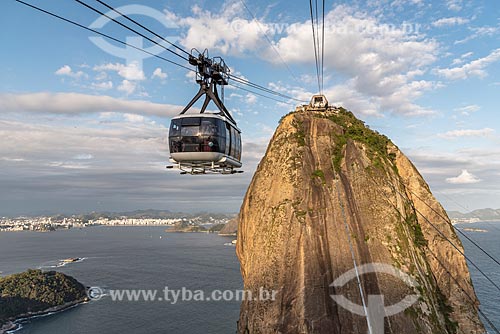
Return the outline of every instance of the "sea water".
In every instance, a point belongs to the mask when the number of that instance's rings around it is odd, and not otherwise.
[[[75,277],[85,285],[99,287],[105,290],[118,289],[157,290],[160,295],[166,287],[173,290],[181,289],[202,290],[209,294],[215,290],[242,290],[242,280],[234,246],[223,245],[233,239],[205,233],[165,233],[165,227],[91,227],[82,229],[60,230],[48,233],[26,232],[17,232],[0,233],[0,270],[4,275],[23,271],[29,268],[41,268],[45,270],[56,270]],[[38,333],[54,334],[117,333],[234,333],[239,315],[240,301],[179,301],[175,304],[168,301],[133,301],[113,302],[109,296],[54,315],[30,320],[24,323],[17,334]],[[61,260],[72,257],[84,258],[81,262],[61,265]]]
[[[167,287],[172,290],[203,290],[208,296],[213,290],[236,291],[242,288],[242,281],[234,246],[227,245],[233,238],[221,237],[214,234],[198,233],[166,233],[164,227],[91,227],[82,229],[63,230],[47,233],[28,232],[0,233],[0,269],[3,275],[24,271],[29,268],[54,269],[73,276],[87,286],[101,287],[104,291],[124,289],[149,290],[161,292]],[[109,296],[54,315],[28,320],[17,333],[26,334],[151,333],[212,333],[216,334],[235,333],[239,312],[240,301],[179,301],[174,304],[170,301],[131,301],[113,302]],[[476,223],[456,226],[496,258],[500,258],[500,223]],[[498,301],[500,294],[473,266],[469,264],[474,285],[481,303],[481,310],[500,328],[500,305]],[[468,241],[462,238],[467,256],[494,281],[500,286],[500,267],[483,254]],[[61,260],[72,257],[84,259],[76,263],[62,264]],[[464,227],[488,231],[484,232],[464,231]]]

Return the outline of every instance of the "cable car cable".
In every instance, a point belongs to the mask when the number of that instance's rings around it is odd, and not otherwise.
[[[450,272],[445,266],[429,248],[426,249],[433,255],[433,256],[450,277],[464,293],[470,300],[474,305],[477,302],[478,298],[474,299],[465,290],[458,281]],[[487,322],[492,329],[498,334],[500,334],[500,332],[497,328],[484,312],[483,312],[479,306],[478,306],[477,310],[483,317]]]
[[[93,7],[80,0],[73,0],[84,6],[104,16],[123,27],[135,33],[151,42],[180,57],[187,61],[190,60],[186,58],[160,44],[157,42],[134,29],[129,27],[126,25],[112,18],[108,15]],[[268,92],[272,94],[291,99],[295,99],[293,98],[277,92],[275,92],[257,84],[252,83],[247,80],[245,80],[255,88],[260,89],[264,89]],[[233,78],[237,78],[243,80],[243,79],[233,76]],[[96,1],[101,3],[101,1],[97,0]],[[109,6],[108,8],[114,8]],[[297,100],[303,102],[305,101]],[[173,43],[168,42],[171,44]]]
[[[322,49],[321,60],[321,94],[323,94],[324,88],[324,57],[325,37],[325,0],[323,0],[322,3],[322,46],[321,51]]]
[[[110,16],[80,0],[73,0],[84,6],[104,16],[123,27],[135,33],[151,42],[180,57],[189,62],[189,59],[186,58],[160,44],[157,42],[134,29],[129,27],[126,25],[110,17]],[[268,92],[272,94],[291,99],[293,98],[277,92],[271,90],[257,84],[252,83],[247,80],[244,81],[248,82],[244,84],[251,84],[255,88],[260,89],[264,89]],[[232,77],[238,79],[243,80],[243,79],[234,76]],[[300,101],[303,102],[305,101]]]
[[[321,66],[320,51],[321,53],[320,35],[319,30],[320,32],[319,25],[318,4],[318,0],[314,0],[315,4],[315,11],[316,31],[316,39],[317,51],[318,57],[317,55],[318,63],[318,73],[319,93],[322,94],[321,85]]]
[[[249,8],[244,0],[240,0],[244,7],[251,16],[256,23],[259,28],[259,30],[263,33],[266,40],[278,56],[281,62],[284,64],[288,71],[295,80],[295,81],[299,82],[299,80],[296,76],[292,71],[277,49],[275,45],[274,45],[266,32],[262,27],[259,21],[252,11]]]
[[[320,85],[319,70],[318,57],[315,32],[314,16],[313,11],[313,7],[312,0],[309,0],[310,8],[310,13],[312,29],[313,37],[313,41],[315,58],[316,68],[316,72],[318,83],[318,90],[320,90]]]
[[[427,245],[426,250],[436,259],[439,264],[447,273],[450,277],[450,278],[454,280],[457,285],[464,293],[469,299],[472,303],[473,305],[476,303],[477,299],[473,299],[469,294],[461,285],[458,281],[451,273],[448,269],[435,254]],[[483,316],[494,331],[498,334],[500,334],[500,332],[492,322],[482,310],[478,307],[477,309],[479,313]],[[392,203],[388,197],[386,196],[387,200],[389,201],[391,205],[397,212],[401,219],[405,218],[395,204],[392,204]]]
[[[113,21],[114,22],[130,31],[134,32],[136,34],[161,47],[167,51],[187,61],[189,61],[189,59],[179,54],[159,43],[150,38],[134,29],[130,27],[111,17],[105,13],[94,7],[80,0],[73,0],[76,2],[101,15]],[[173,43],[168,42],[171,44]]]
[[[341,209],[341,214],[343,219],[345,232],[348,242],[351,255],[351,259],[352,259],[356,275],[357,282],[360,293],[362,303],[364,312],[366,317],[368,329],[369,334],[372,334],[372,328],[369,313],[367,308],[367,304],[365,300],[363,288],[360,277],[357,263],[353,245],[352,246],[351,233],[348,224],[344,206],[341,197],[340,188],[339,190],[338,182],[340,182],[340,175],[338,174],[339,178],[335,182],[336,189],[337,191],[337,195]],[[334,178],[336,174],[334,171]]]
[[[294,100],[300,102],[306,102],[306,101],[295,98],[275,91],[257,84],[251,82],[243,78],[242,78],[229,74],[229,77],[238,82],[243,84],[248,85],[254,88],[262,90],[271,94],[279,96],[287,99]]]
[[[125,42],[114,37],[96,30],[83,25],[79,23],[61,16],[57,14],[28,3],[21,0],[14,0],[17,2],[33,9],[71,24],[109,39],[126,46],[131,47],[135,49],[167,62],[185,69],[191,72],[197,73],[193,69],[178,63],[138,47]],[[232,78],[241,83],[266,92],[285,98],[302,102],[306,102],[271,90],[259,85],[233,75],[231,75]],[[153,40],[154,44],[158,44],[158,43]],[[175,51],[174,54],[179,56]]]
[[[25,2],[21,0],[14,0],[17,2],[36,10],[56,18],[86,30],[102,36],[109,39],[126,46],[131,47],[137,50],[145,53],[165,61],[183,68],[187,70],[192,72],[196,72],[196,71],[188,67],[168,59],[145,50],[136,46],[129,44],[114,37],[98,31],[94,29],[90,28],[79,23],[63,17],[59,15],[43,9],[41,8]]]
[[[416,213],[420,214],[424,220],[438,232],[440,236],[444,238],[451,245],[480,272],[482,276],[483,276],[500,292],[500,287],[482,270],[461,250],[438,228],[424,215],[417,209],[413,207]],[[408,198],[392,185],[389,184],[390,187],[401,196],[404,198]],[[370,176],[375,183],[380,186],[371,175]],[[384,196],[390,201],[387,195],[386,196],[384,192]],[[405,184],[400,181],[403,185]]]
[[[454,229],[458,232],[475,246],[498,265],[500,266],[500,262],[491,255],[484,249],[475,241],[459,229]],[[412,191],[410,190],[408,191],[412,194],[422,202],[441,218],[444,222],[452,223],[447,219],[440,213],[433,208],[423,200],[416,194]]]
[[[258,95],[265,98],[272,100],[292,106],[296,106],[294,104],[287,102],[259,93],[234,84],[229,83],[228,85],[236,88],[253,94]]]
[[[435,190],[433,191],[443,196],[454,203],[455,204],[465,210],[466,213],[471,213],[472,210],[466,206],[461,204],[457,201],[455,200],[451,197],[440,191]],[[496,227],[495,224],[488,224],[488,227],[490,227],[496,230],[500,231],[500,228]]]
[[[480,250],[483,253],[498,265],[500,266],[500,261],[495,258],[490,254],[474,240],[468,236],[462,231],[459,229],[455,228],[455,229],[458,233],[464,237]],[[414,192],[409,189],[408,190],[409,192],[424,204],[446,223],[451,223],[450,219],[445,217],[431,206],[419,196]],[[400,180],[399,179],[400,184],[406,187],[406,185]]]
[[[169,41],[160,35],[156,33],[150,29],[133,19],[117,10],[117,9],[109,5],[103,1],[101,0],[94,0],[96,1],[122,16],[126,19],[142,28],[152,34],[166,42],[177,49],[178,50],[183,52],[189,56],[190,55],[187,51],[173,43]]]

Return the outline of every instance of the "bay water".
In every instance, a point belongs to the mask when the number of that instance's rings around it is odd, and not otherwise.
[[[104,291],[115,290],[144,290],[157,291],[158,296],[163,296],[165,287],[173,291],[182,290],[203,291],[206,298],[214,291],[229,291],[227,297],[243,288],[239,265],[234,246],[229,245],[233,237],[222,237],[215,234],[197,233],[165,233],[165,227],[109,227],[101,226],[81,229],[61,230],[49,233],[27,232],[12,232],[0,233],[0,275],[22,272],[30,268],[53,269],[75,277],[86,286],[98,287]],[[174,304],[174,299],[149,301],[113,301],[109,296],[53,315],[27,320],[16,333],[21,334],[154,333],[179,333],[192,334],[205,333],[224,334],[235,333],[239,312],[240,300],[205,301],[179,300]],[[473,282],[481,304],[481,309],[496,327],[500,329],[500,293],[482,275],[475,267],[469,264]],[[500,258],[500,223],[486,222],[482,223],[456,225],[459,229],[496,258]],[[495,282],[500,285],[500,267],[487,257],[466,239],[462,238],[466,255]],[[62,265],[60,261],[67,258],[82,258],[82,261]]]

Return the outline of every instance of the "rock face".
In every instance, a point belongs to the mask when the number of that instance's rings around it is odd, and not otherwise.
[[[367,317],[354,314],[335,302],[330,295],[342,295],[355,304],[362,305],[360,290],[356,277],[342,286],[329,286],[340,276],[354,268],[353,256],[358,267],[371,263],[387,264],[408,275],[417,285],[413,287],[397,277],[381,272],[359,275],[366,302],[370,295],[384,295],[386,306],[395,304],[409,295],[419,295],[418,301],[402,312],[385,317],[383,333],[462,333],[472,334],[485,332],[477,314],[478,305],[465,259],[460,253],[463,249],[444,210],[432,195],[428,186],[411,162],[384,136],[372,131],[345,109],[340,108],[324,112],[293,112],[282,119],[251,182],[240,211],[237,249],[245,288],[258,297],[260,288],[277,291],[276,300],[245,300],[241,305],[238,333],[315,333],[356,334],[368,332]]]
[[[237,234],[238,222],[238,217],[236,217],[232,219],[220,230],[219,235],[235,235]]]

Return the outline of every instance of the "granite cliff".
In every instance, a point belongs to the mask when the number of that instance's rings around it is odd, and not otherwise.
[[[330,295],[342,295],[356,304],[362,305],[360,290],[355,278],[342,287],[330,286],[340,276],[354,268],[353,256],[359,266],[372,263],[388,264],[418,283],[413,287],[397,277],[381,272],[359,275],[360,283],[366,299],[371,295],[384,295],[386,306],[397,303],[409,295],[419,295],[418,300],[402,312],[386,317],[383,325],[386,333],[465,333],[470,334],[485,333],[477,313],[478,304],[464,257],[460,253],[463,248],[450,223],[443,208],[433,196],[428,185],[408,158],[386,137],[368,128],[350,112],[342,108],[331,108],[325,112],[309,111],[293,112],[282,119],[250,184],[240,211],[237,249],[245,288],[257,296],[260,288],[277,291],[276,300],[242,301],[237,333],[321,333],[356,334],[368,332],[367,317],[353,313],[338,305]]]

